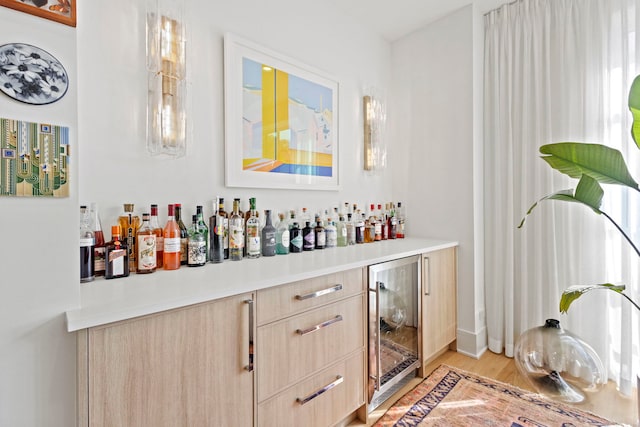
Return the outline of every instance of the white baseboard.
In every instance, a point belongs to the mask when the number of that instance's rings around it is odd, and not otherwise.
[[[457,351],[470,357],[478,359],[488,350],[487,341],[487,336],[486,327],[484,327],[478,332],[471,332],[460,329],[457,330]]]

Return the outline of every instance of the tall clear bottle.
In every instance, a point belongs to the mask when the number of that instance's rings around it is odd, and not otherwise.
[[[180,265],[187,265],[188,255],[188,230],[182,219],[182,208],[180,203],[175,203],[175,219],[178,225],[180,232]]]
[[[276,254],[280,255],[284,255],[289,254],[290,250],[290,238],[289,223],[286,219],[284,213],[279,213],[279,221],[276,227]]]
[[[180,263],[181,238],[180,229],[176,220],[175,219],[175,206],[172,204],[168,204],[168,215],[167,222],[163,231],[164,237],[164,247],[163,268],[166,270],[175,270],[180,268],[181,262]]]
[[[265,224],[263,228],[261,233],[262,247],[262,255],[266,257],[275,256],[276,254],[276,228],[272,225],[271,210],[265,210]]]
[[[154,272],[157,266],[156,255],[156,236],[151,226],[150,221],[151,216],[150,213],[143,213],[142,218],[142,224],[136,233],[137,267],[136,272],[141,274]]]
[[[99,215],[97,203],[92,202],[90,206],[91,218],[91,227],[94,232],[95,243],[94,252],[94,271],[96,276],[104,276],[105,272],[105,240]]]
[[[256,209],[256,198],[250,198],[250,209],[248,213],[248,218],[246,218],[245,227],[246,241],[245,252],[247,257],[253,259],[260,257],[262,248],[261,241],[260,221]]]
[[[136,233],[141,224],[140,217],[134,213],[134,204],[126,203],[124,206],[124,211],[119,218],[119,223],[121,230],[122,238],[126,243],[128,251],[129,271],[136,271],[136,252]]]
[[[224,259],[224,249],[225,227],[226,214],[224,211],[224,202],[220,203],[221,198],[217,198],[214,205],[214,214],[210,217],[209,222],[210,237],[209,240],[209,260],[213,263],[221,263]]]
[[[347,245],[355,245],[356,243],[356,233],[355,224],[352,219],[352,214],[348,212],[347,216],[347,220],[345,225],[346,227],[347,241]]]
[[[241,210],[240,213],[244,218],[245,230],[245,234],[248,234],[247,227],[247,223],[252,215],[253,214],[258,220],[258,234],[261,225],[260,220],[260,214],[256,207],[256,198],[252,196],[249,200],[249,209],[244,214]],[[248,241],[247,241],[244,248],[243,252],[243,256],[248,257]],[[259,243],[258,247],[260,248],[261,246]],[[255,258],[254,256],[249,258]]]
[[[229,259],[233,261],[239,261],[243,259],[244,237],[244,220],[240,213],[239,207],[240,201],[239,199],[234,199],[233,207],[233,211],[229,220]]]
[[[209,253],[209,230],[204,219],[203,206],[200,205],[196,206],[196,210],[197,222],[198,228],[205,238],[206,250],[205,256],[208,261]]]
[[[405,233],[406,219],[404,209],[401,202],[398,202],[397,207],[398,222],[397,227],[397,237],[398,239],[405,238]]]
[[[128,255],[128,249],[125,241],[121,236],[121,230],[120,225],[115,225],[111,227],[112,240],[105,244],[105,254],[106,258],[105,269],[105,279],[112,279],[126,277],[130,275]]]
[[[225,211],[224,202],[224,198],[219,198],[219,203],[218,214],[222,219],[223,230],[224,234],[223,239],[223,247],[224,259],[229,259],[229,224],[230,214]]]
[[[337,247],[345,247],[348,245],[347,234],[347,226],[344,217],[347,214],[342,214],[339,216],[339,220],[336,226],[337,240]]]
[[[90,214],[87,206],[83,205],[80,208],[80,231],[79,235],[80,253],[80,282],[89,282],[95,280],[94,263],[95,236],[91,226]]]
[[[150,225],[156,238],[156,268],[163,268],[164,243],[164,235],[163,228],[159,225],[158,212],[158,208],[157,204],[151,204],[151,216]]]
[[[187,265],[190,267],[205,266],[207,259],[207,240],[203,231],[199,223],[198,215],[192,215],[192,221],[189,229],[188,242],[188,258]]]
[[[338,235],[337,232],[337,228],[334,221],[329,218],[328,223],[325,228],[326,242],[326,248],[332,248],[337,246]]]
[[[389,239],[396,239],[397,237],[397,224],[398,226],[394,205],[393,203],[390,203],[390,207],[389,214],[387,222],[388,222],[388,229]]]

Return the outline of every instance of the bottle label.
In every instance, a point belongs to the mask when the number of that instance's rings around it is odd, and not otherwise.
[[[223,227],[222,234],[223,232],[224,240],[224,248],[225,250],[229,248],[229,231],[228,226],[229,226],[227,217],[224,217],[223,222],[222,220]]]
[[[169,253],[178,253],[180,252],[181,244],[181,240],[178,236],[174,238],[164,238],[164,252]]]
[[[334,230],[330,229],[326,231],[326,243],[327,247],[335,247],[337,244],[337,234],[336,230]]]
[[[260,241],[260,237],[256,235],[252,236],[248,236],[247,239],[247,254],[250,255],[259,255],[260,253],[261,248]]]
[[[138,270],[151,270],[156,268],[157,259],[156,254],[156,237],[154,234],[144,235],[137,234],[137,241],[138,265]]]
[[[315,236],[313,231],[311,231],[304,236],[304,248],[310,249],[315,247]]]
[[[181,263],[184,262],[186,263],[188,259],[188,238],[184,237],[186,238],[180,238],[180,255]]]
[[[264,234],[264,245],[267,247],[271,247],[275,246],[276,242],[276,241],[275,237],[276,233],[275,231],[270,231],[265,233]]]
[[[299,234],[292,239],[291,240],[291,245],[292,245],[298,249],[302,249],[303,243],[303,239],[301,235]]]
[[[290,243],[290,235],[288,230],[285,230],[282,232],[281,241],[282,246],[287,247],[289,247]]]
[[[325,246],[326,244],[326,233],[323,231],[321,231],[316,234],[316,246]]]
[[[111,266],[111,270],[112,276],[119,276],[125,274],[125,264],[124,262],[127,251],[124,249],[117,249],[110,252],[108,256],[108,261]]]
[[[381,235],[382,233],[382,224],[378,222],[377,221],[374,225],[374,231],[376,235]]]
[[[158,236],[156,236],[156,252],[162,252],[164,249],[164,237]]]
[[[95,247],[94,250],[94,259],[95,271],[98,272],[104,272],[105,268],[105,248],[106,247],[103,246],[99,247]]]
[[[244,233],[242,227],[234,227],[229,230],[229,248],[234,249],[242,249],[244,246]]]
[[[81,238],[80,241],[80,247],[87,247],[94,246],[94,238]]]
[[[188,264],[193,265],[201,265],[206,263],[206,241],[193,240],[189,240],[188,245]]]
[[[346,238],[347,236],[347,229],[346,227],[342,227],[340,230],[340,234],[342,238],[343,237]]]

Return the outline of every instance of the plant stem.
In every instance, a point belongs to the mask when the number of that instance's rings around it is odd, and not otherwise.
[[[620,232],[625,238],[633,248],[638,256],[640,257],[640,251],[629,237],[615,221],[607,214],[603,211],[599,211],[620,231]],[[640,311],[640,307],[636,306]]]
[[[623,292],[622,291],[621,295],[626,298],[629,302],[633,304],[638,311],[640,311],[640,306],[635,302],[627,295]]]

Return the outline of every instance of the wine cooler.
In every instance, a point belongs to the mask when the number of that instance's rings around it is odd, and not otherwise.
[[[421,319],[419,302],[421,282],[420,255],[368,266],[369,314],[368,327],[369,351],[368,410],[372,411],[400,388],[417,375],[421,359]]]

